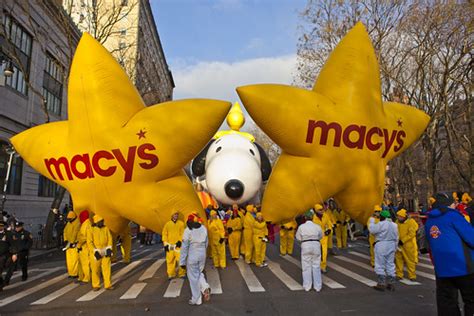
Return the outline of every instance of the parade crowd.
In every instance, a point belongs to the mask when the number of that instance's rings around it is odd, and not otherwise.
[[[205,210],[206,218],[201,218],[196,212],[189,215],[185,222],[181,220],[179,211],[174,213],[164,227],[161,235],[166,258],[168,279],[188,277],[192,294],[189,304],[198,305],[210,300],[211,292],[205,276],[206,257],[212,258],[214,268],[225,269],[227,264],[226,244],[232,260],[239,260],[241,256],[246,264],[253,264],[260,268],[266,267],[265,258],[267,243],[274,242],[275,230],[280,232],[280,256],[293,255],[295,238],[300,244],[303,287],[306,292],[313,289],[318,293],[322,288],[322,274],[327,272],[328,251],[335,255],[347,248],[348,231],[352,221],[348,214],[339,208],[333,199],[315,205],[302,215],[276,226],[266,222],[258,206],[249,203],[244,209],[235,204],[227,209],[211,204]],[[417,212],[409,212],[403,207],[376,205],[367,223],[371,261],[377,280],[374,290],[394,292],[397,279],[403,280],[405,268],[409,281],[415,281],[419,253],[429,253],[435,269],[436,277],[438,314],[443,315],[460,315],[458,303],[458,291],[460,291],[464,304],[465,315],[474,315],[474,229],[471,222],[473,214],[473,203],[469,194],[452,194],[440,193],[429,199],[429,208],[425,210],[421,204]],[[130,231],[120,235],[113,235],[99,215],[83,210],[78,217],[74,211],[67,212],[65,230],[57,235],[66,255],[67,273],[77,283],[90,284],[95,292],[101,288],[101,277],[105,289],[112,290],[111,277],[111,263],[116,260],[118,239],[124,263],[130,263],[131,241]],[[22,281],[28,279],[28,254],[32,244],[32,237],[21,222],[7,223],[5,218],[0,223],[0,289],[9,284],[12,274],[18,266],[22,269]],[[337,241],[333,245],[334,235]]]

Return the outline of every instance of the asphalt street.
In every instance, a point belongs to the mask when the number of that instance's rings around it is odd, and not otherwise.
[[[367,244],[365,240],[350,242],[350,247],[336,256],[328,256],[328,272],[324,275],[322,292],[318,293],[314,291],[304,292],[301,286],[301,270],[299,266],[299,248],[297,244],[292,257],[278,255],[278,239],[274,245],[270,244],[267,249],[267,268],[258,268],[253,265],[247,266],[242,259],[233,262],[228,255],[228,267],[224,270],[215,270],[209,260],[205,271],[213,293],[211,301],[200,306],[189,306],[190,290],[187,280],[175,279],[170,282],[167,278],[162,245],[144,246],[134,244],[132,264],[118,262],[112,266],[115,290],[92,292],[90,285],[77,285],[67,278],[63,253],[56,252],[45,258],[33,259],[30,263],[29,280],[21,282],[17,271],[9,286],[0,293],[0,315],[189,315],[385,315],[436,315],[434,270],[428,258],[421,255],[417,282],[403,281],[397,284],[395,292],[378,292],[369,287],[375,283],[375,275],[369,264]]]

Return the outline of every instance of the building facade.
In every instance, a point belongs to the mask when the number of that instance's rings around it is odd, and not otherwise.
[[[8,168],[10,156],[9,139],[16,134],[29,128],[40,124],[67,119],[67,77],[73,53],[80,37],[80,32],[62,8],[61,1],[46,0],[42,1],[25,1],[5,0],[0,2],[0,162],[0,193],[2,193],[9,169],[6,191],[6,199],[2,205],[6,211],[13,214],[19,219],[25,222],[27,228],[34,232],[38,230],[39,224],[44,224],[56,192],[57,185],[37,173],[19,156],[12,154],[10,168]]]
[[[106,47],[122,66],[140,93],[146,105],[151,105],[171,100],[173,95],[174,82],[165,57],[149,1],[148,0],[63,0],[63,5],[65,9],[81,30],[89,33]]]

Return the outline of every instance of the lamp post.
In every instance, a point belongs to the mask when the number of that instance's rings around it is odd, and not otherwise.
[[[11,166],[14,154],[16,153],[13,147],[11,146],[6,146],[5,151],[9,157],[8,159],[7,166],[7,170],[2,189],[2,196],[0,206],[0,212],[3,212],[5,203],[6,201],[6,193],[10,174]]]

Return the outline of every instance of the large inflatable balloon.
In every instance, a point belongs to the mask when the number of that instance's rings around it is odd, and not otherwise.
[[[328,198],[333,196],[349,215],[361,223],[365,223],[375,204],[380,204],[383,196],[386,163],[407,149],[423,132],[429,121],[429,116],[413,107],[393,102],[382,102],[378,63],[369,37],[362,23],[358,23],[341,41],[332,53],[321,71],[312,91],[290,86],[270,84],[252,85],[236,88],[246,109],[257,124],[283,151],[276,164],[268,182],[263,198],[262,209],[265,219],[277,222],[292,218]]]
[[[226,131],[219,131],[214,137],[192,162],[191,169],[193,174],[198,180],[218,202],[228,205],[234,204],[241,204],[253,200],[259,192],[262,187],[262,183],[267,180],[271,171],[271,165],[267,156],[262,147],[255,142],[255,138],[249,133],[241,132],[240,129],[246,121],[238,103],[235,103],[227,117],[227,123],[231,129]]]
[[[110,228],[115,232],[123,231],[130,219],[159,233],[175,209],[185,216],[192,212],[198,212],[204,217],[204,212],[191,184],[182,169],[206,144],[221,124],[230,108],[230,103],[212,100],[185,100],[169,102],[146,107],[137,91],[117,62],[101,45],[88,34],[84,34],[79,43],[71,67],[68,91],[68,120],[41,125],[25,131],[13,137],[11,141],[15,148],[28,163],[41,174],[64,187],[71,193],[75,211],[87,209],[102,216]]]

